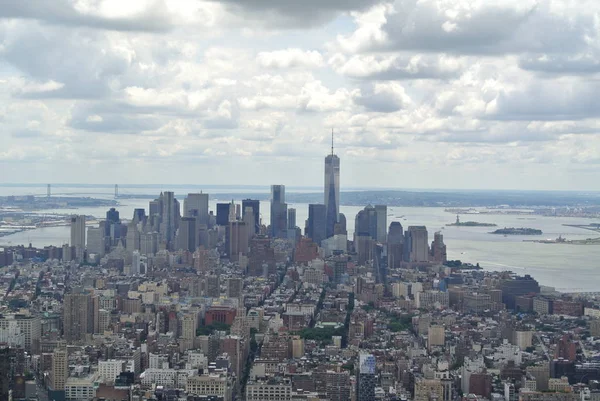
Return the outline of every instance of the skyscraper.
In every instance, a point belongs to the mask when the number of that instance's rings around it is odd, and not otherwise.
[[[231,261],[239,261],[239,254],[247,255],[249,246],[248,228],[245,222],[241,221],[234,221],[229,223],[229,256]]]
[[[447,261],[447,257],[446,246],[443,241],[443,236],[440,231],[434,234],[434,240],[431,245],[431,251],[432,261],[439,263],[444,263]]]
[[[247,214],[247,209],[249,206],[252,210],[254,221],[253,227],[251,229],[252,233],[257,234],[260,230],[260,201],[258,200],[246,199],[242,201],[243,221],[247,220],[243,217]]]
[[[306,235],[313,240],[316,244],[320,246],[322,240],[326,239],[326,234],[327,215],[326,206],[321,204],[309,204],[309,212],[306,229]]]
[[[199,224],[208,224],[209,206],[209,195],[204,193],[190,193],[184,201],[184,206],[183,215],[186,217],[197,217]]]
[[[229,224],[229,219],[231,203],[217,203],[216,208],[217,211],[216,222],[217,225],[226,226]]]
[[[388,226],[387,225],[387,205],[375,205],[376,218],[377,222],[376,240],[381,243],[386,243],[387,239],[387,234],[386,230]]]
[[[387,246],[388,264],[388,268],[393,269],[400,268],[403,260],[404,236],[403,232],[403,228],[400,222],[392,222],[389,227],[389,232],[387,238]]]
[[[294,208],[289,208],[288,211],[288,224],[287,228],[290,229],[295,229],[296,227],[296,209]]]
[[[63,315],[64,337],[67,342],[79,341],[83,341],[87,333],[93,333],[93,304],[91,296],[87,294],[70,293],[64,295],[63,310]]]
[[[174,192],[167,191],[162,194],[162,213],[161,232],[163,240],[169,245],[172,245],[172,241],[174,240],[176,232],[179,226],[180,212],[179,202],[175,198]]]
[[[357,401],[370,401],[375,399],[376,369],[376,358],[371,354],[359,354],[359,368],[357,384],[358,387],[357,392]]]
[[[326,210],[326,220],[327,224],[326,229],[326,234],[327,238],[334,235],[335,225],[339,220],[340,205],[340,184],[339,180],[340,170],[340,160],[338,156],[334,154],[333,139],[333,130],[332,132],[332,139],[331,154],[325,157],[324,186],[324,202]]]
[[[181,249],[193,252],[195,251],[197,244],[197,240],[196,236],[197,230],[196,225],[197,221],[195,217],[183,217],[177,234],[178,244],[177,249]]]
[[[285,202],[285,185],[271,185],[271,214],[270,218],[271,232],[271,236],[275,238],[284,238],[287,230],[287,205]]]
[[[70,232],[71,244],[75,249],[75,257],[77,261],[82,262],[84,259],[86,239],[86,219],[85,215],[75,215],[71,217]]]
[[[115,245],[117,240],[120,238],[120,233],[121,223],[119,213],[115,208],[110,208],[106,213],[105,234],[106,237],[110,237],[110,245]]]
[[[409,262],[425,262],[429,261],[429,254],[428,233],[425,226],[409,226],[405,238],[405,259],[407,258]]]
[[[52,370],[50,387],[56,391],[64,390],[67,378],[69,374],[68,361],[68,355],[66,347],[67,346],[61,345],[55,349],[52,355]]]

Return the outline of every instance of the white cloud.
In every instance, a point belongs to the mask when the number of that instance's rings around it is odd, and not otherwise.
[[[15,181],[37,180],[102,181],[97,171],[143,181],[177,179],[187,183],[198,179],[196,166],[219,166],[225,156],[232,167],[212,169],[206,180],[223,183],[253,182],[264,184],[287,181],[310,186],[322,180],[322,156],[328,150],[330,129],[334,127],[346,185],[378,185],[372,177],[382,177],[386,185],[443,187],[453,185],[514,187],[515,176],[522,187],[570,188],[588,182],[600,172],[600,109],[596,106],[600,61],[597,17],[600,5],[592,0],[535,1],[433,0],[406,1],[348,0],[316,1],[269,0],[173,1],[58,0],[33,6],[27,2],[7,0],[0,9],[0,97],[1,142],[0,169]],[[585,181],[572,171],[586,171]],[[550,167],[561,173],[545,174]],[[72,162],[83,166],[74,171]]]
[[[298,67],[307,68],[316,68],[323,65],[323,56],[317,51],[306,51],[296,48],[291,49],[281,50],[269,52],[260,52],[257,56],[257,61],[260,66],[264,68],[285,69]]]

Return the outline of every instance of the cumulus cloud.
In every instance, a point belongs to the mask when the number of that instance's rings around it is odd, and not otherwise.
[[[365,10],[381,1],[379,0],[330,0],[326,1],[316,0],[305,0],[301,1],[291,0],[280,0],[276,1],[266,0],[209,0],[227,6],[232,13],[237,14],[244,13],[253,18],[261,23],[276,27],[280,29],[311,27],[317,26],[326,23],[342,13]]]
[[[257,56],[257,61],[259,65],[265,68],[281,69],[285,69],[297,67],[312,68],[320,67],[323,63],[323,56],[317,51],[306,51],[296,48],[289,49],[269,52],[260,52]]]
[[[458,0],[336,0],[328,1],[212,0],[208,1],[142,0],[122,3],[114,0],[25,2],[6,0],[0,8],[0,98],[1,141],[0,168],[17,182],[31,176],[26,164],[35,161],[39,180],[55,179],[98,181],[98,173],[131,177],[131,181],[172,180],[172,171],[182,171],[178,179],[189,182],[197,178],[187,166],[214,166],[230,155],[232,169],[218,169],[206,179],[232,183],[260,181],[264,184],[289,180],[309,186],[322,179],[322,157],[329,147],[331,127],[336,130],[336,150],[343,161],[342,173],[348,185],[366,185],[376,176],[398,186],[487,185],[511,186],[517,173],[538,171],[530,177],[519,175],[519,184],[571,187],[583,181],[568,175],[543,182],[539,169],[557,165],[562,173],[589,168],[588,181],[600,163],[600,110],[595,106],[600,72],[600,55],[596,17],[600,6],[593,0],[567,0],[562,2]],[[412,173],[396,185],[398,173],[410,165]],[[80,163],[83,167],[74,172],[69,163]],[[500,164],[505,178],[497,178]]]

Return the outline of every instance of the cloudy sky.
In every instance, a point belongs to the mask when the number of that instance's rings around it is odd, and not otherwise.
[[[323,185],[323,158],[329,150],[331,128],[336,132],[336,152],[342,159],[342,187],[565,189],[600,190],[600,40],[600,3],[596,0],[395,0],[63,0],[41,1],[1,0],[0,7],[0,182],[238,184]]]

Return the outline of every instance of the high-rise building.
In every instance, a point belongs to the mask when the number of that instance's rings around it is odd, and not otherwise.
[[[178,227],[179,227],[180,211],[179,203],[175,197],[174,192],[167,191],[161,194],[162,198],[162,216],[161,229],[162,239],[166,242],[169,247],[171,247],[175,237]]]
[[[378,242],[383,244],[387,242],[387,234],[386,230],[388,226],[387,223],[387,205],[375,205],[375,211],[377,223],[376,238],[375,238]]]
[[[407,262],[429,262],[429,257],[428,234],[425,226],[409,226],[405,236],[405,258],[408,258]]]
[[[429,379],[419,378],[415,380],[414,387],[414,396],[413,400],[418,401],[443,400],[443,387],[440,379]]]
[[[248,241],[256,234],[255,229],[255,223],[254,212],[253,208],[248,206],[244,209],[243,214],[243,222],[245,222],[248,239]]]
[[[70,231],[71,241],[71,246],[75,248],[75,259],[80,262],[83,262],[85,254],[86,236],[86,219],[85,215],[75,215],[71,217]]]
[[[231,222],[235,221],[237,220],[240,213],[239,209],[239,205],[237,205],[233,202],[235,201],[233,199],[230,204],[228,221]]]
[[[286,238],[287,222],[287,205],[285,202],[285,185],[271,185],[271,214],[270,218],[271,232],[271,236],[275,238]]]
[[[377,239],[377,213],[375,208],[369,205],[362,210],[357,213],[355,220],[355,236],[367,236],[375,240]]]
[[[59,391],[64,390],[67,378],[69,374],[68,361],[68,355],[66,347],[63,343],[53,351],[52,358],[51,386],[52,390]]]
[[[528,294],[536,294],[540,293],[540,287],[537,281],[529,275],[524,275],[526,276],[507,279],[502,281],[499,287],[502,291],[502,302],[506,305],[507,309],[514,309],[515,305],[516,297]]]
[[[63,310],[63,325],[64,337],[67,342],[83,341],[87,333],[93,333],[94,323],[93,318],[94,314],[93,309],[93,303],[90,294],[69,293],[64,295]]]
[[[105,232],[104,227],[87,227],[87,248],[88,254],[94,254],[98,255],[103,256],[105,252]]]
[[[178,243],[177,248],[191,252],[195,251],[197,243],[196,235],[197,231],[196,225],[197,221],[196,217],[182,217],[180,225],[177,236]]]
[[[226,226],[229,224],[229,219],[231,203],[217,203],[216,208],[217,211],[216,222],[217,225]]]
[[[337,372],[331,371],[327,371],[325,374],[325,390],[327,399],[331,401],[346,401],[350,399],[350,391],[351,387],[350,376],[348,371]]]
[[[141,256],[139,251],[135,250],[132,254],[132,258],[131,275],[140,275],[141,271]]]
[[[115,208],[111,208],[106,212],[105,231],[105,237],[109,238],[109,242],[111,246],[116,245],[121,236],[121,222],[120,218],[119,213]]]
[[[332,141],[331,154],[327,155],[325,159],[324,180],[324,203],[326,210],[326,237],[328,238],[334,235],[335,231],[335,225],[339,222],[340,204],[340,160],[338,156],[334,154],[333,139],[333,131],[332,133]]]
[[[436,325],[434,326],[430,326],[428,330],[428,347],[430,350],[435,346],[441,346],[445,345],[445,330],[443,326]]]
[[[258,200],[246,199],[242,201],[243,220],[246,221],[245,217],[248,212],[247,208],[251,208],[253,216],[254,221],[250,231],[254,234],[258,234],[260,231],[260,201]]]
[[[376,358],[371,354],[359,354],[359,367],[357,385],[357,401],[370,401],[375,399],[376,371]]]
[[[250,229],[245,222],[241,221],[234,221],[229,223],[229,254],[230,260],[234,261],[238,261],[240,254],[244,255],[248,255],[249,241],[248,230]]]
[[[326,212],[327,214],[326,206],[321,204],[309,204],[309,211],[306,229],[306,235],[310,238],[318,245],[320,245],[322,240],[326,239],[327,233],[326,221],[327,217]]]
[[[126,248],[128,253],[132,253],[136,250],[140,250],[140,241],[141,237],[138,228],[137,224],[142,224],[140,223],[135,223],[133,220],[127,227],[126,244]],[[88,252],[92,252],[88,248]],[[134,216],[135,221],[137,216]],[[88,238],[88,243],[90,242]],[[89,234],[89,229],[88,232]]]
[[[232,277],[227,279],[227,297],[230,298],[238,298],[242,296],[243,290],[243,279],[238,277]]]
[[[220,279],[218,275],[210,275],[206,276],[206,296],[214,298],[219,298],[220,296]]]
[[[184,208],[183,213],[184,217],[196,217],[200,225],[201,224],[208,224],[209,208],[209,195],[204,193],[190,193],[184,201]]]
[[[388,266],[389,269],[396,269],[400,268],[403,260],[404,237],[403,228],[400,222],[392,222],[389,227],[389,230],[387,238],[387,244]]]
[[[439,232],[434,233],[434,240],[431,246],[431,257],[432,255],[431,261],[439,263],[445,263],[447,260],[446,244],[445,246],[443,239],[443,235]]]
[[[10,360],[10,353],[11,349],[6,345],[2,345],[0,348],[0,399],[5,400],[9,400],[9,395],[11,388],[12,376]]]
[[[288,211],[288,224],[287,228],[292,230],[296,228],[296,209],[294,208],[289,208]]]

